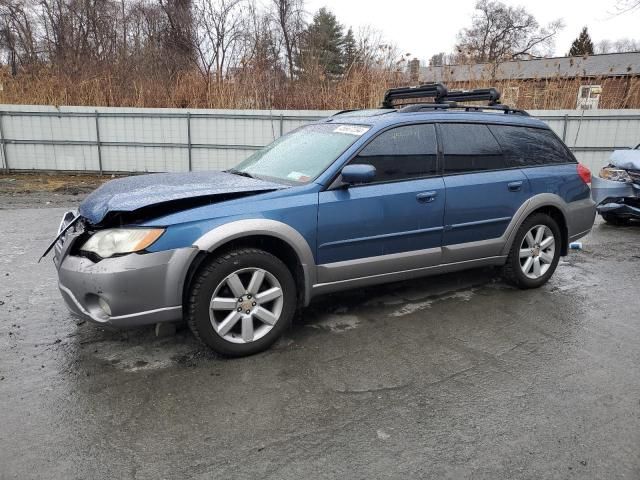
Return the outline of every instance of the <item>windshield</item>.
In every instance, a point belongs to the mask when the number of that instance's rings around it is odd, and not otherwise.
[[[295,183],[307,183],[314,179],[332,163],[363,134],[371,128],[366,126],[347,124],[336,124],[332,123],[311,125],[302,127],[278,139],[263,149],[255,153],[235,167],[231,172],[241,172],[258,177],[263,176]]]

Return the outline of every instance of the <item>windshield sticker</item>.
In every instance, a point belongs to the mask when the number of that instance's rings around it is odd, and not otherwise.
[[[310,180],[309,176],[303,173],[295,171],[291,171],[287,176],[287,178],[292,180],[301,182],[305,182]]]
[[[370,129],[367,127],[355,125],[341,125],[333,130],[333,133],[340,133],[361,136]]]

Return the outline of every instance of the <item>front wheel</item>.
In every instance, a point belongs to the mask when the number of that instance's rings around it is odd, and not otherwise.
[[[284,263],[272,254],[258,249],[247,248],[230,251],[210,260],[199,272],[194,279],[187,306],[187,317],[189,325],[195,336],[217,352],[227,356],[246,356],[265,350],[278,339],[291,322],[296,308],[296,288],[292,274]]]
[[[508,282],[522,289],[537,288],[547,282],[554,272],[559,260],[561,245],[561,236],[559,227],[553,218],[543,213],[533,215],[526,219],[519,229],[512,245],[504,268],[503,275]]]

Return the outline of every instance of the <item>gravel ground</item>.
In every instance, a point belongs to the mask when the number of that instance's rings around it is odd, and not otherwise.
[[[76,320],[68,314],[57,290],[55,270],[50,259],[38,264],[37,259],[51,239],[66,205],[73,206],[81,196],[62,192],[19,193],[0,188],[0,382],[0,478],[268,479],[332,478],[537,479],[640,479],[640,325],[639,306],[640,226],[614,228],[599,222],[580,250],[564,258],[551,282],[537,290],[519,291],[502,284],[494,270],[480,270],[348,292],[316,300],[272,351],[232,361],[219,358],[196,342],[186,328],[171,337],[156,338],[152,328],[116,332]]]

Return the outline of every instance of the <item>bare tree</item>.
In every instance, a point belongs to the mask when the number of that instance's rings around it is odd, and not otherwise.
[[[304,0],[271,0],[272,4],[274,19],[279,28],[283,40],[290,78],[294,79],[294,67],[299,37],[304,28],[304,22],[303,18],[304,10]]]
[[[195,58],[193,34],[192,0],[158,0],[166,15],[166,27],[164,33],[164,45],[167,63],[173,73],[177,71],[186,69],[191,65]]]
[[[36,39],[34,30],[35,27],[30,9],[30,5],[21,0],[0,0],[0,49],[6,50],[8,63],[11,67],[12,75],[16,75],[18,71],[18,64],[25,66],[31,65],[37,61],[37,54]]]
[[[636,11],[640,8],[640,0],[618,0],[615,6],[615,15],[619,15]]]
[[[635,52],[640,51],[640,40],[627,38],[624,38],[613,41],[606,39],[597,42],[595,46],[595,53],[599,54],[614,53]]]
[[[396,46],[386,40],[380,31],[370,26],[363,26],[358,29],[356,35],[357,53],[359,65],[364,68],[385,68],[387,67],[394,68],[400,58],[399,52]]]
[[[246,0],[218,0],[214,2],[210,0],[200,0],[194,5],[195,13],[195,46],[199,59],[199,67],[202,74],[208,77],[215,67],[216,81],[222,81],[225,71],[232,59],[238,59],[244,43],[245,27],[245,16],[247,5]]]
[[[451,65],[455,63],[456,59],[456,54],[449,54],[445,52],[439,52],[439,53],[432,55],[429,60],[429,66],[440,66]]]
[[[249,3],[245,26],[246,32],[244,54],[242,60],[243,66],[252,70],[262,72],[284,72],[283,67],[286,68],[286,58],[285,63],[281,62],[283,46],[283,41],[282,36],[278,34],[277,26],[274,22],[273,16],[259,11],[253,3]]]
[[[496,0],[478,0],[475,6],[476,10],[471,27],[463,29],[458,35],[458,42],[456,49],[461,55],[475,62],[498,62],[530,56],[544,56],[552,47],[554,37],[563,26],[559,19],[542,28],[534,17],[522,7],[514,7],[508,6]]]

